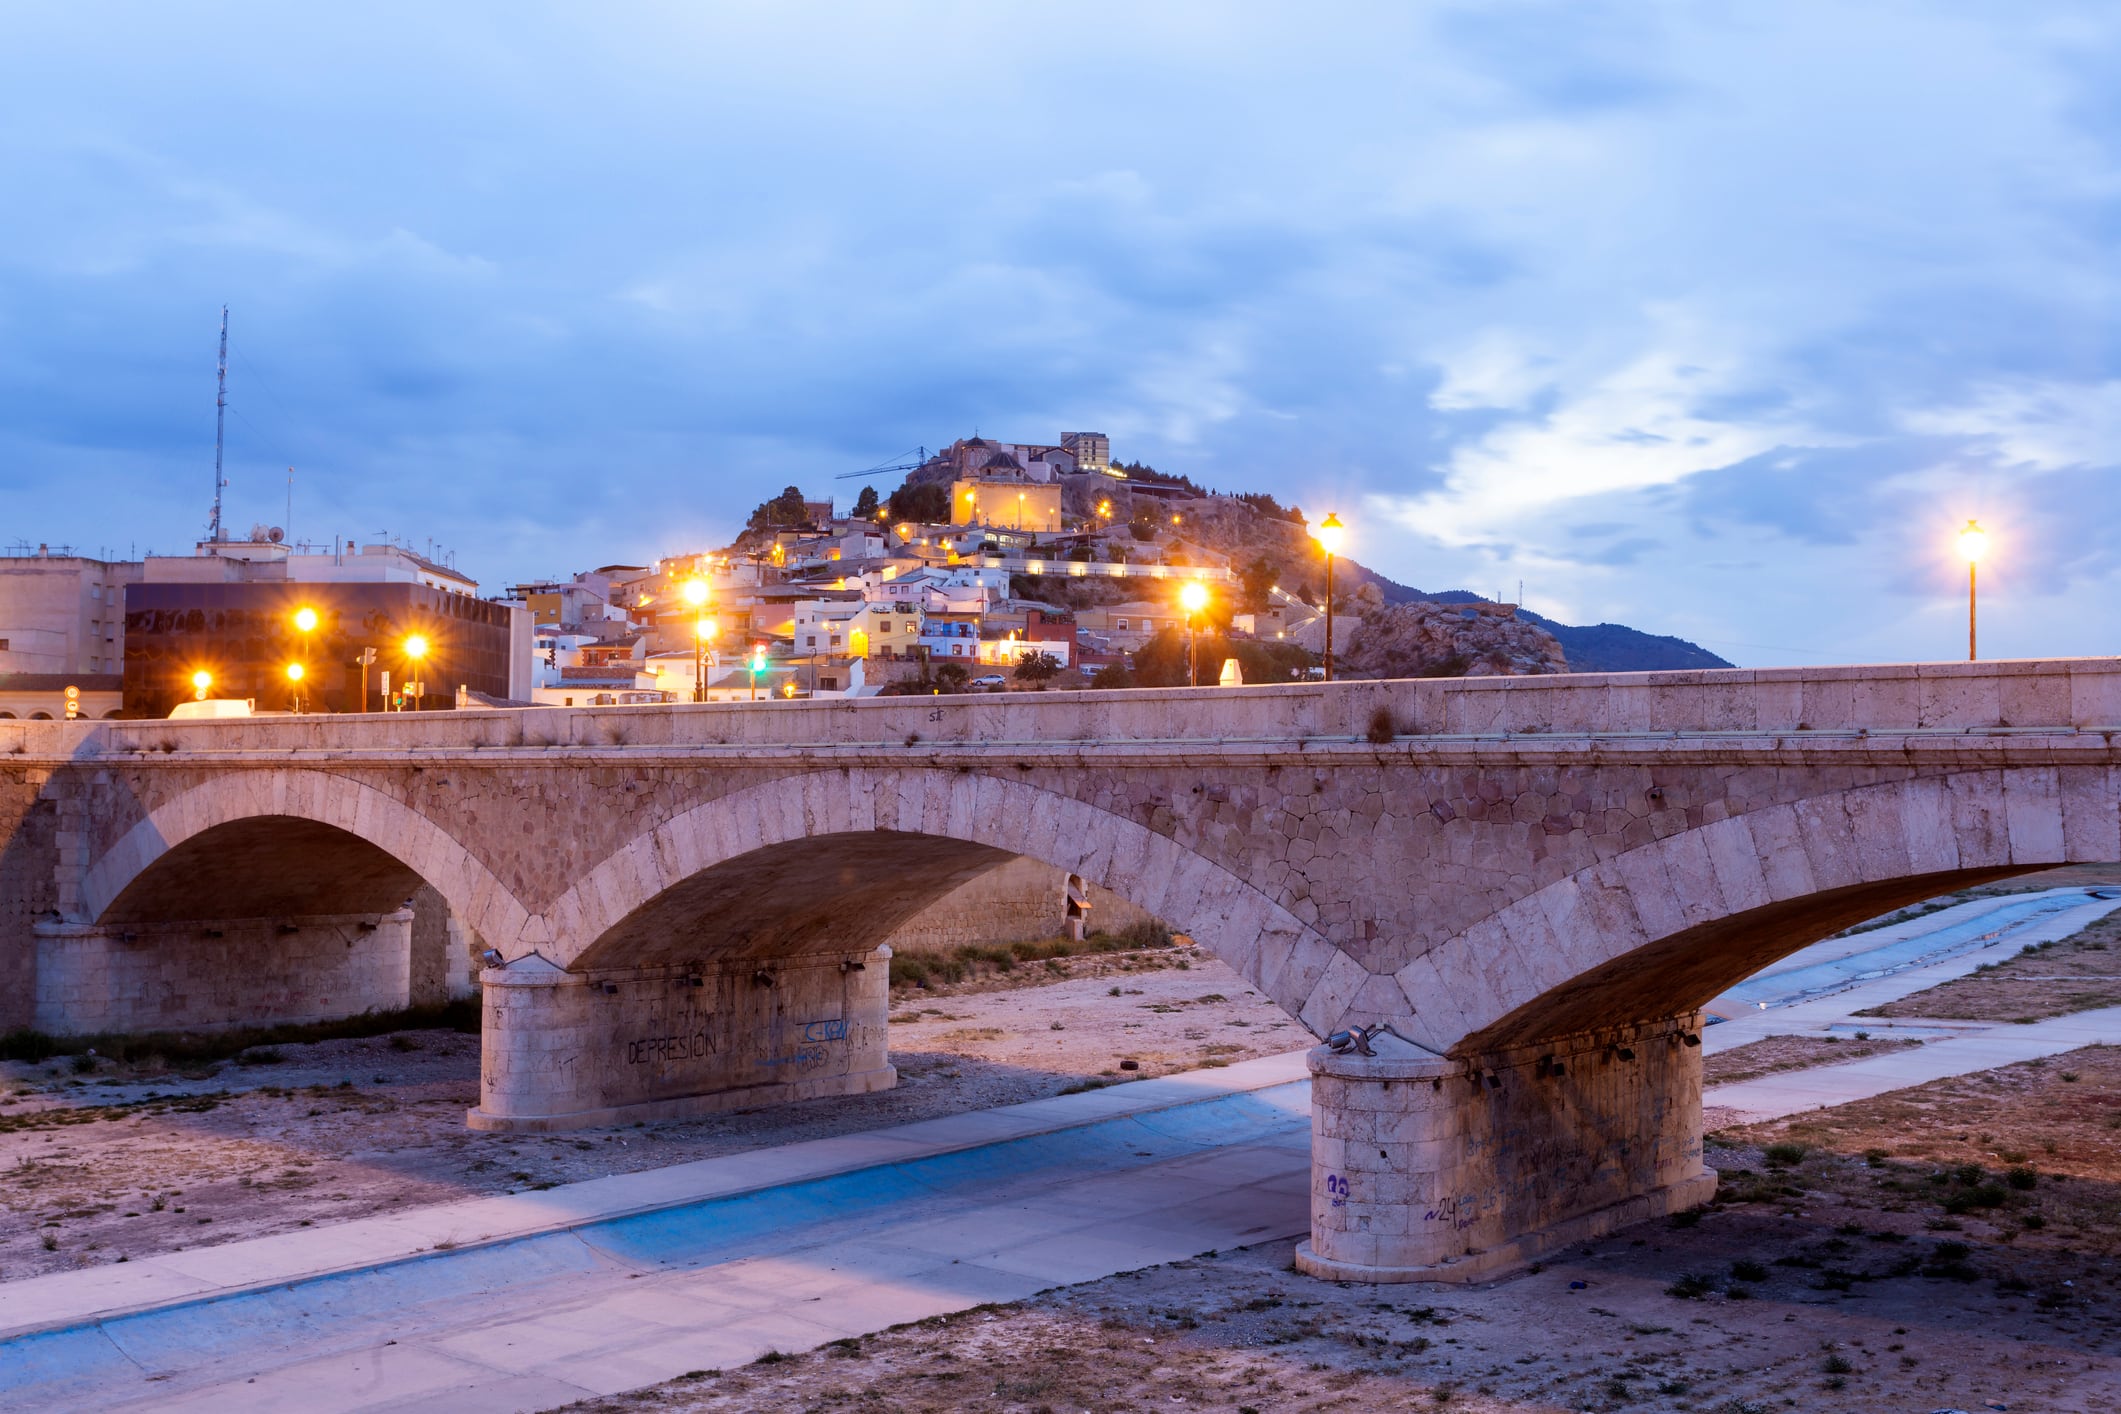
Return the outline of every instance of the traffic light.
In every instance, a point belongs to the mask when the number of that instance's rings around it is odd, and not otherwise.
[[[758,644],[753,647],[749,663],[749,671],[755,675],[766,671],[767,654],[766,645]]]

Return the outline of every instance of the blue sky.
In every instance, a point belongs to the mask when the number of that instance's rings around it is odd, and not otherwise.
[[[1684,634],[1743,664],[1947,658],[1963,653],[1964,577],[1950,537],[1972,515],[1993,532],[1983,594],[1984,652],[1998,656],[2121,652],[2121,21],[2109,4],[1187,4],[1157,4],[11,5],[0,71],[0,536],[165,552],[202,534],[211,487],[213,343],[220,304],[232,305],[229,520],[281,522],[293,463],[295,536],[433,539],[489,584],[723,542],[762,496],[972,432],[1037,441],[1077,427],[1107,430],[1117,455],[1342,514],[1355,557],[1413,585],[1515,591],[1546,614]]]

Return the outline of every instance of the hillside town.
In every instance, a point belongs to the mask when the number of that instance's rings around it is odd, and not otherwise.
[[[558,581],[513,585],[510,598],[527,606],[535,625],[534,699],[544,705],[574,705],[846,697],[1014,689],[1150,686],[1323,676],[1324,612],[1316,587],[1324,555],[1293,520],[1283,556],[1244,559],[1197,528],[1246,503],[1113,464],[1102,433],[1066,433],[1053,445],[962,439],[925,461],[888,497],[866,486],[846,506],[792,486],[760,505],[735,543],[635,565],[604,565]]]

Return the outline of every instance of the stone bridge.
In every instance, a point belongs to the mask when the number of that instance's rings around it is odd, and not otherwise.
[[[446,927],[461,986],[483,986],[485,1025],[479,1128],[552,1128],[621,1122],[887,1086],[884,938],[949,889],[1022,855],[1108,888],[1194,938],[1319,1036],[1356,1023],[1390,1023],[1374,1058],[1314,1052],[1314,1227],[1301,1261],[1320,1274],[1383,1280],[1476,1275],[1554,1245],[1703,1200],[1698,1032],[1702,1004],[1775,959],[1864,917],[1937,893],[2062,862],[2121,860],[2121,659],[1294,685],[1233,689],[173,722],[0,723],[0,1025],[74,1032],[292,1019],[404,1004],[410,933]]]

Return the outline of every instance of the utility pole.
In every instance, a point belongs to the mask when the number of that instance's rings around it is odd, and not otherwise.
[[[224,421],[226,397],[228,306],[222,308],[217,367],[216,428],[214,471],[214,492],[208,540],[216,544],[223,539],[222,518],[223,490],[227,484],[223,475]]]

